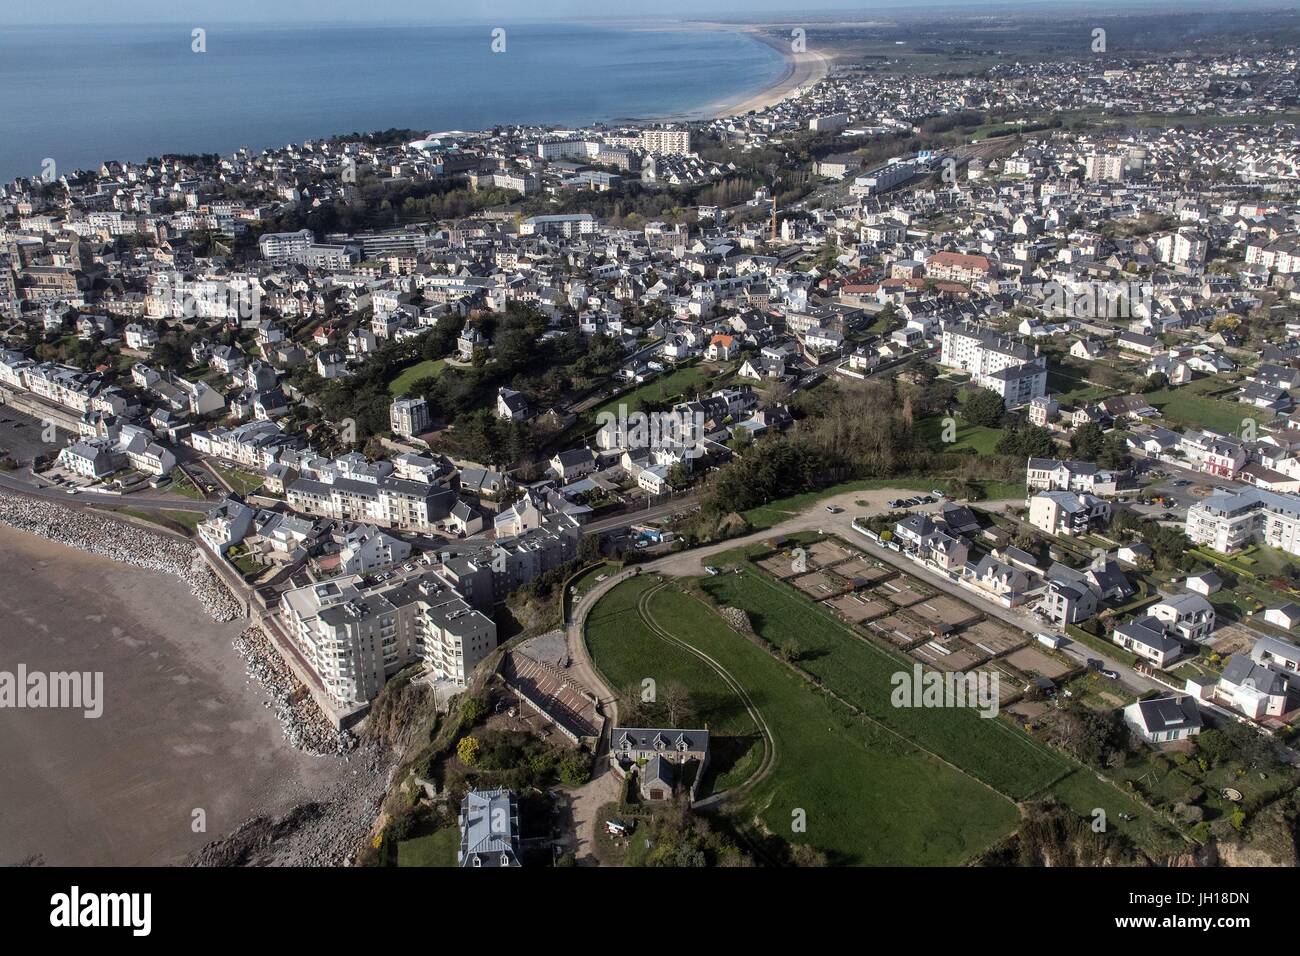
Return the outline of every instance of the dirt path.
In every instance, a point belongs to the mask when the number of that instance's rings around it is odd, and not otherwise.
[[[596,866],[600,863],[595,854],[595,840],[597,828],[603,824],[599,814],[600,808],[619,799],[620,781],[608,764],[607,758],[602,755],[596,758],[596,765],[592,779],[582,787],[572,792],[570,797],[575,837],[574,855],[578,866]]]

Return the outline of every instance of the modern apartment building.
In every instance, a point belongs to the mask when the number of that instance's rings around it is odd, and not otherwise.
[[[437,676],[464,685],[477,664],[496,647],[496,624],[468,604],[457,591],[431,571],[409,577],[384,581],[358,575],[339,577],[287,591],[281,596],[280,611],[285,628],[308,665],[313,669],[336,704],[350,706],[371,701],[390,677],[406,665],[423,660]]]
[[[659,129],[650,129],[641,131],[639,139],[639,145],[642,150],[649,153],[665,155],[688,156],[691,151],[690,134],[689,130]]]
[[[1214,495],[1199,502],[1188,509],[1185,528],[1188,537],[1198,544],[1207,545],[1216,551],[1227,553],[1257,541],[1294,555],[1300,555],[1300,497],[1251,488],[1241,492]]]
[[[950,324],[943,328],[939,364],[970,373],[973,384],[996,392],[1009,407],[1023,404],[1046,394],[1047,367],[1045,357],[1038,354],[1037,350],[994,331],[967,324]]]

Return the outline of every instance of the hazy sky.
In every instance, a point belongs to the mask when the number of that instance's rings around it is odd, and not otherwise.
[[[924,9],[964,9],[1072,7],[1137,7],[1168,6],[1176,0],[1093,0],[1086,4],[1073,0],[808,0],[802,4],[794,0],[616,0],[374,0],[187,0],[182,4],[169,0],[40,0],[31,4],[5,0],[10,7],[2,16],[0,31],[7,24],[178,22],[200,25],[205,22],[437,21],[460,22],[489,22],[493,20],[537,20],[557,17],[624,18],[736,16],[844,11],[867,17],[876,12],[896,14]],[[1203,6],[1207,0],[1183,0],[1181,6]],[[1293,7],[1293,0],[1277,0],[1272,6]]]

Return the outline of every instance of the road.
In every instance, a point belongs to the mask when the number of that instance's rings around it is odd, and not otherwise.
[[[86,491],[70,496],[64,488],[35,484],[32,479],[24,480],[15,473],[0,473],[0,487],[33,497],[55,501],[64,505],[90,505],[117,508],[127,507],[148,511],[170,510],[206,514],[213,507],[212,503],[178,497],[174,498],[144,494],[117,495]]]

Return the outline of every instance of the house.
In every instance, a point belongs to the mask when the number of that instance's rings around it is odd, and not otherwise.
[[[721,361],[730,361],[739,353],[739,345],[734,336],[719,334],[713,336],[704,356],[710,361],[716,362]]]
[[[1213,690],[1213,698],[1255,721],[1267,716],[1280,716],[1288,711],[1293,688],[1287,677],[1273,666],[1255,661],[1248,655],[1239,653],[1230,656]]]
[[[1182,594],[1166,598],[1148,608],[1148,613],[1162,622],[1168,631],[1187,641],[1196,641],[1208,636],[1215,628],[1216,616],[1213,606],[1203,597],[1197,594]]]
[[[1150,615],[1115,627],[1112,637],[1112,642],[1159,668],[1163,668],[1179,658],[1183,652],[1183,644],[1167,635],[1162,621]]]
[[[1085,534],[1094,528],[1103,527],[1109,522],[1111,511],[1110,503],[1090,494],[1058,490],[1039,493],[1031,499],[1028,519],[1031,525],[1048,534],[1070,536]]]
[[[1024,601],[1030,586],[1029,578],[1024,571],[986,555],[970,572],[971,584],[1008,607],[1016,606]]]
[[[1222,580],[1214,571],[1205,571],[1186,577],[1185,586],[1190,590],[1205,596],[1218,592],[1223,586]]]
[[[1124,708],[1124,722],[1147,743],[1161,743],[1179,740],[1201,733],[1202,721],[1199,709],[1194,698],[1189,695],[1173,695],[1165,697],[1140,700]]]
[[[513,792],[503,789],[484,791],[470,791],[463,799],[459,816],[460,844],[457,855],[458,865],[467,868],[496,867],[519,867],[519,815],[517,802]]]
[[[1097,598],[1085,581],[1066,572],[1072,570],[1061,566],[1062,570],[1053,569],[1048,572],[1047,585],[1036,609],[1057,627],[1062,627],[1089,619],[1097,613]]]
[[[590,473],[596,469],[596,455],[590,448],[579,448],[562,451],[553,456],[549,463],[550,470],[562,481],[567,482]]]
[[[632,728],[615,727],[611,730],[609,754],[612,768],[624,775],[634,768],[639,768],[640,787],[644,798],[650,800],[668,799],[673,796],[684,769],[693,764],[695,782],[701,780],[709,760],[709,731],[703,729]]]
[[[1266,609],[1263,615],[1265,621],[1278,627],[1291,630],[1300,624],[1300,606],[1293,602],[1288,602],[1279,606]]]
[[[524,420],[530,417],[530,408],[526,398],[522,393],[503,386],[498,390],[497,407],[497,416],[502,419],[510,421]]]
[[[1139,542],[1118,548],[1116,554],[1118,559],[1132,566],[1136,566],[1142,562],[1150,562],[1153,558],[1153,550],[1144,543]]]

